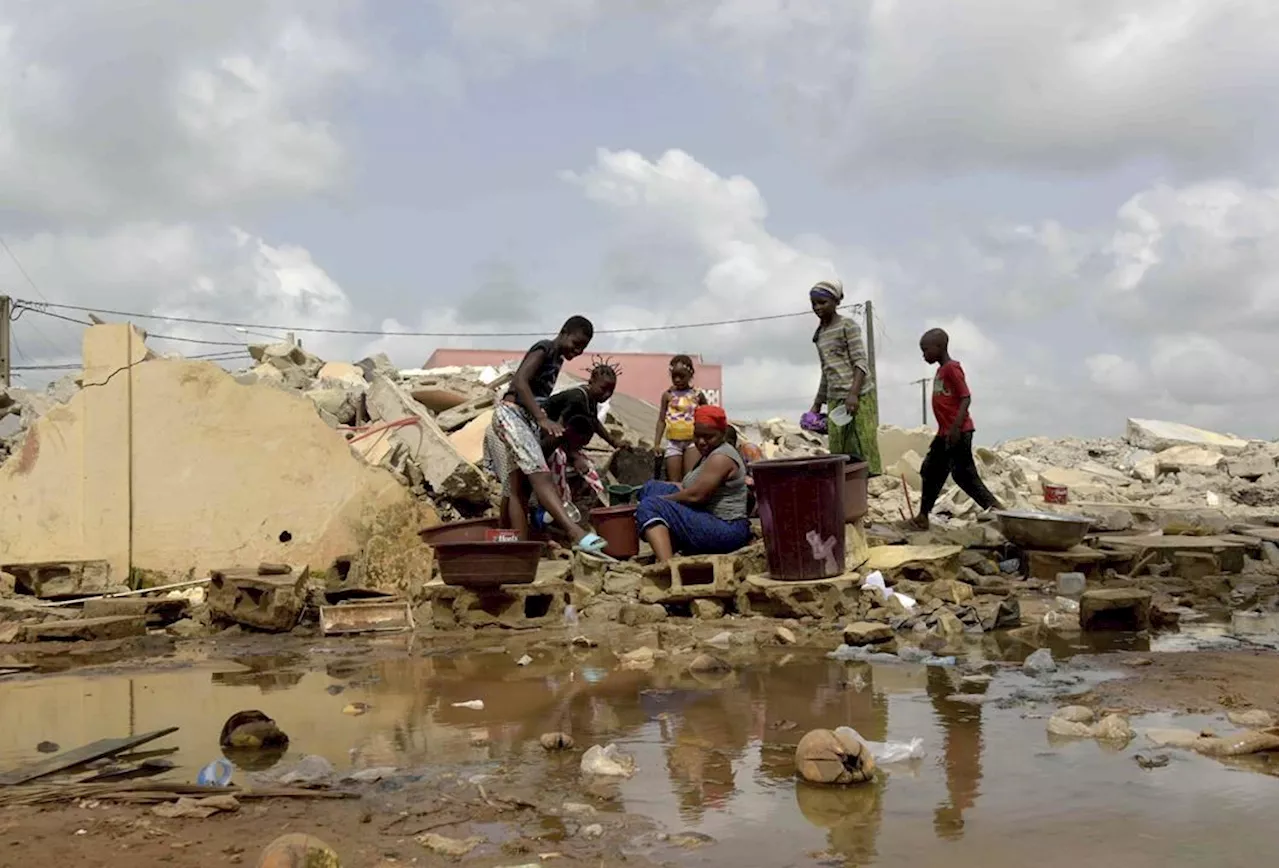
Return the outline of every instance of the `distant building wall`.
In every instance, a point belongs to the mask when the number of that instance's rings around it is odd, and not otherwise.
[[[664,390],[670,387],[669,364],[672,354],[646,353],[606,353],[608,357],[622,369],[617,388],[617,392],[657,405]],[[437,349],[424,364],[424,368],[499,365],[507,361],[519,362],[527,350]],[[710,402],[723,405],[722,366],[704,363],[698,355],[690,354],[696,366],[694,384],[706,393]],[[589,352],[565,364],[564,368],[566,372],[585,377],[592,365],[593,353]]]

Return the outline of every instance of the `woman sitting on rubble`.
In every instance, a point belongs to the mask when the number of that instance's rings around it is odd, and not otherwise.
[[[720,554],[734,551],[750,542],[752,535],[748,517],[747,467],[737,449],[728,442],[728,421],[723,408],[708,405],[698,407],[694,414],[694,443],[701,457],[678,485],[651,479],[642,488],[636,514],[637,526],[652,548],[658,563],[667,562],[676,551],[685,554]]]

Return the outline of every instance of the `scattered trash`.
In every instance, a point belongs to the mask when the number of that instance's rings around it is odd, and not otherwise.
[[[351,772],[343,779],[359,783],[374,783],[378,781],[393,777],[399,770],[395,767],[373,767]]]
[[[363,702],[354,702],[347,705],[342,709],[342,713],[351,716],[359,716],[368,712],[372,706]]]
[[[867,782],[875,777],[875,761],[871,751],[853,729],[846,727],[841,727],[835,731],[821,729],[811,730],[800,741],[795,750],[795,764],[797,772],[803,779],[812,783],[831,784],[849,784]]]
[[[197,776],[197,784],[204,786],[212,786],[225,787],[229,785],[233,774],[233,767],[226,759],[217,759],[209,763],[201,769]]]
[[[721,650],[728,649],[731,643],[732,637],[728,631],[723,631],[704,641],[704,644]]]
[[[247,710],[235,713],[225,722],[219,737],[219,745],[224,748],[235,748],[254,749],[268,747],[287,747],[290,738],[277,726],[274,720],[258,710]]]
[[[271,778],[283,785],[297,785],[306,786],[330,783],[336,776],[335,768],[326,758],[316,755],[308,755],[303,757],[291,767],[272,774]]]
[[[563,620],[566,627],[576,627],[579,622],[579,618],[575,605],[569,604],[565,607]]]
[[[483,700],[469,700],[471,701],[458,702],[452,703],[452,707],[459,708],[464,708],[472,710],[483,710],[485,706]]]
[[[1031,676],[1036,677],[1057,671],[1057,665],[1048,649],[1042,648],[1029,655],[1022,665],[1023,672]]]
[[[533,662],[533,658],[527,654],[520,657],[516,662],[517,665],[523,667],[528,665]]]
[[[634,757],[621,753],[613,743],[602,748],[598,745],[594,745],[586,751],[582,758],[580,767],[583,774],[613,777],[629,777],[635,773],[636,765]]]
[[[178,731],[176,726],[134,736],[119,738],[104,738],[73,750],[57,754],[47,759],[0,774],[0,786],[13,786],[58,773],[96,760],[110,758]]]
[[[219,795],[199,799],[182,797],[175,802],[168,802],[153,806],[152,813],[158,816],[169,819],[180,818],[204,819],[221,812],[234,812],[239,810],[240,804],[233,795]]]
[[[1056,588],[1058,594],[1071,597],[1078,596],[1084,592],[1087,583],[1085,574],[1078,572],[1063,572],[1056,575]]]
[[[878,764],[885,765],[923,759],[926,755],[923,745],[923,738],[912,738],[909,742],[874,742],[863,739],[863,743],[869,748],[873,757]]]
[[[866,576],[860,590],[871,590],[878,591],[883,599],[887,600],[892,596],[893,592],[888,588],[880,571],[873,571]]]
[[[486,840],[481,837],[475,836],[464,839],[456,839],[430,832],[414,838],[419,844],[436,853],[449,858],[459,859],[465,856]]]
[[[999,571],[1004,574],[1010,575],[1018,573],[1020,568],[1020,561],[1016,558],[1011,558],[999,562],[998,567]]]
[[[571,645],[576,647],[589,648],[597,647],[599,642],[584,635],[579,635],[571,638]]]
[[[299,833],[289,833],[276,838],[264,848],[258,859],[257,868],[342,868],[337,854],[327,843],[313,836]]]
[[[562,732],[549,732],[542,735],[539,740],[541,745],[545,750],[550,751],[569,750],[573,748],[575,744],[574,739],[566,733]]]

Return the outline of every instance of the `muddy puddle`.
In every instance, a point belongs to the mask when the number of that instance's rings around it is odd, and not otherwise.
[[[612,796],[611,809],[650,817],[667,830],[712,843],[662,858],[683,864],[774,866],[859,865],[1078,865],[1081,859],[1131,866],[1276,864],[1276,778],[1174,750],[1164,768],[1141,769],[1134,755],[1152,751],[1141,735],[1121,750],[1090,741],[1061,742],[1045,735],[1045,716],[1061,702],[1027,697],[1027,678],[1016,671],[965,680],[958,669],[837,662],[815,652],[774,652],[732,673],[700,676],[669,670],[624,671],[607,651],[535,648],[526,667],[502,651],[366,661],[323,646],[290,655],[201,662],[176,669],[147,669],[89,677],[56,675],[0,683],[0,768],[40,759],[36,743],[52,740],[66,749],[100,738],[175,726],[181,730],[158,744],[176,746],[174,778],[192,781],[197,768],[220,755],[216,742],[224,719],[239,709],[260,709],[274,718],[292,739],[285,764],[305,754],[322,754],[340,771],[376,767],[453,767],[466,774],[491,774],[563,801]],[[923,740],[924,759],[888,767],[876,784],[837,792],[796,784],[791,749],[807,729],[851,725],[871,741]],[[548,755],[536,744],[540,733],[570,731],[582,747],[613,742],[638,761],[636,776],[601,792],[579,780],[578,754]],[[1140,734],[1145,727],[1224,725],[1222,719],[1152,715],[1131,721]],[[453,705],[482,700],[483,710]]]

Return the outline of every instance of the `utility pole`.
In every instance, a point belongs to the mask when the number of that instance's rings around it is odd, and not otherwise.
[[[912,385],[919,384],[921,388],[921,403],[922,425],[928,426],[928,416],[927,385],[930,381],[929,378],[923,378],[919,380],[912,381]]]
[[[11,384],[11,341],[10,337],[11,317],[11,300],[9,296],[3,294],[0,298],[0,386],[7,387]]]
[[[873,383],[873,393],[876,397],[877,406],[878,408],[878,379],[876,375],[876,367],[873,308],[872,301],[868,299],[863,306],[864,316],[865,341],[868,360],[868,365]]]

